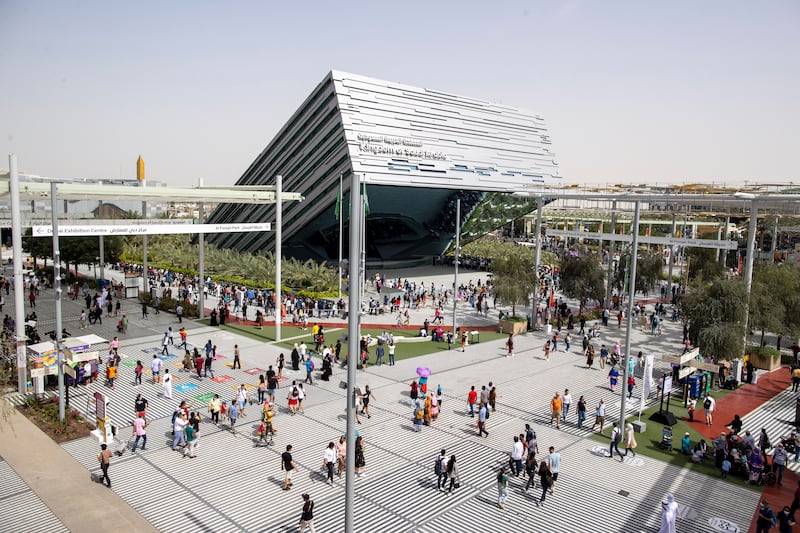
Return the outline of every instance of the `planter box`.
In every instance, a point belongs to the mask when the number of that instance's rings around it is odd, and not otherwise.
[[[527,332],[527,322],[528,321],[524,320],[517,322],[505,320],[499,320],[498,327],[499,331],[506,334],[513,333],[514,335],[523,334]]]
[[[756,354],[750,354],[749,356],[750,360],[754,367],[758,369],[762,369],[770,372],[776,369],[780,366],[780,357],[764,356]]]

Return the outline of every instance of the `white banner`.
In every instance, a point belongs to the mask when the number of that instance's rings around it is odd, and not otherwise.
[[[646,400],[652,392],[654,384],[653,381],[653,374],[654,354],[648,354],[645,358],[645,363],[643,371],[643,375],[642,392],[640,400],[640,414],[645,406]]]
[[[153,224],[125,224],[59,225],[58,234],[63,237],[76,236],[123,235],[151,235],[174,234],[196,234],[271,231],[271,223],[206,224],[166,224],[157,223]],[[52,237],[52,225],[32,226],[32,235],[36,237]]]
[[[669,246],[675,246],[709,248],[734,250],[738,248],[737,241],[706,239],[694,239],[674,237],[664,237],[646,236],[640,235],[638,239],[639,243],[668,245]],[[632,235],[627,233],[623,234],[619,234],[592,232],[587,232],[572,230],[558,230],[546,228],[546,236],[555,236],[573,238],[602,240],[607,241],[632,242]]]

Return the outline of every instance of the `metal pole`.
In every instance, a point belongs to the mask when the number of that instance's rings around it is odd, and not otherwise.
[[[745,351],[747,346],[747,340],[749,328],[749,301],[751,290],[755,250],[755,238],[757,230],[758,206],[755,200],[750,201],[750,217],[748,230],[747,251],[747,255],[745,267],[745,279],[746,295],[744,305],[745,310],[744,331],[742,355]]]
[[[362,217],[364,213],[361,203],[359,176],[355,173],[351,173],[350,198],[349,253],[349,293],[347,375],[347,412],[346,435],[347,444],[346,455],[345,520],[344,529],[345,533],[351,533],[355,530],[354,523],[355,475],[354,469],[355,457],[355,398],[353,392],[356,385],[356,370],[359,354],[360,312],[360,291],[353,287],[353,283],[357,283],[360,278],[360,267],[358,259],[360,252],[360,229]]]
[[[775,255],[777,248],[778,221],[778,216],[775,216],[774,221],[772,236],[771,253],[773,264],[775,261]]]
[[[632,227],[632,244],[629,280],[629,293],[626,326],[625,353],[622,359],[623,369],[621,391],[622,395],[619,421],[621,430],[624,430],[627,394],[626,393],[628,374],[628,362],[631,352],[631,333],[633,329],[633,304],[635,296],[636,286],[636,274],[638,251],[640,208],[640,201],[636,201],[635,206],[634,219]]]
[[[730,229],[729,231],[730,223],[730,217],[728,216],[725,221],[725,233],[724,233],[726,241],[730,239]],[[723,267],[727,269],[727,259],[729,250],[726,249],[723,253],[722,260]]]
[[[100,234],[99,239],[99,250],[98,257],[99,255],[100,277],[101,281],[105,279],[104,274],[104,265],[105,261],[104,254],[104,236]],[[101,219],[103,215],[101,211],[102,210],[103,202],[101,199],[98,203],[98,214]],[[101,286],[101,295],[102,293],[102,284]]]
[[[148,266],[148,252],[147,248],[148,242],[148,238],[146,234],[142,236],[143,271],[143,291],[146,295],[150,293]],[[142,201],[142,218],[147,220],[147,201]],[[146,179],[141,179],[141,187],[146,187]]]
[[[461,202],[457,198],[456,209],[455,257],[454,266],[454,275],[453,308],[453,336],[456,336],[457,322],[457,318],[456,314],[457,306],[458,282],[458,270],[460,246],[460,208]]]
[[[339,235],[338,248],[338,298],[341,299],[342,293],[342,267],[343,231],[343,221],[344,217],[342,212],[343,206],[343,195],[342,191],[343,173],[340,173],[339,184],[339,189],[337,198],[338,208]]]
[[[10,191],[11,201],[13,265],[15,322],[15,334],[18,377],[18,391],[23,394],[27,392],[26,343],[24,316],[24,292],[22,272],[22,247],[19,176],[17,166],[17,159],[15,154],[9,154]]]
[[[676,248],[674,245],[669,247],[670,252],[669,263],[668,268],[667,295],[671,302],[672,300],[673,270],[675,250]],[[676,219],[675,214],[672,214],[672,223],[671,236],[675,238],[676,226]]]
[[[535,256],[535,273],[537,284],[533,289],[534,298],[533,298],[531,315],[533,323],[537,328],[539,326],[537,313],[539,301],[540,288],[538,276],[540,263],[541,251],[541,224],[544,204],[542,196],[537,199],[537,214],[535,228],[535,237],[536,241]]]
[[[55,345],[57,354],[58,374],[59,414],[59,419],[62,423],[65,418],[64,373],[64,360],[62,350],[62,308],[61,301],[62,289],[60,273],[60,253],[58,229],[58,217],[57,186],[56,182],[51,182],[51,207],[53,259],[54,275],[55,301],[56,321],[55,330],[56,336]]]
[[[609,256],[607,270],[607,285],[605,307],[610,309],[611,303],[612,284],[613,262],[615,244],[614,240],[610,240],[608,250]],[[616,229],[617,203],[615,199],[612,203],[611,224],[611,233],[616,235]]]
[[[199,291],[198,298],[199,305],[198,308],[199,318],[203,320],[204,316],[205,296],[204,297],[205,286],[205,244],[204,233],[200,233],[198,237],[199,269],[199,285],[195,289]],[[198,224],[204,224],[204,202],[198,202]],[[198,184],[199,188],[203,186],[203,181],[201,177]]]
[[[276,179],[275,230],[275,259],[276,263],[275,272],[276,279],[275,284],[275,303],[276,307],[275,320],[275,341],[281,341],[281,315],[282,307],[281,302],[282,298],[281,291],[281,283],[282,279],[281,275],[282,251],[282,176],[277,174]]]
[[[360,226],[360,258],[361,272],[359,277],[360,287],[359,291],[362,303],[365,300],[364,293],[366,289],[366,239],[366,205],[364,195],[362,195],[361,198],[363,217]],[[364,183],[366,183],[366,178],[363,176]],[[364,185],[364,190],[366,193],[366,185]],[[360,306],[357,312],[361,312]]]

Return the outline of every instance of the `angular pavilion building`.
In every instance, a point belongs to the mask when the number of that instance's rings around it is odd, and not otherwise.
[[[369,208],[366,225],[367,260],[372,263],[406,262],[441,254],[454,238],[456,199],[462,200],[462,236],[467,238],[479,236],[535,209],[535,201],[509,195],[528,186],[556,185],[560,180],[547,126],[540,115],[505,105],[331,70],[235,184],[238,185],[273,185],[276,175],[283,175],[283,189],[304,195],[305,201],[284,203],[283,220],[283,254],[288,256],[329,260],[338,258],[339,224],[335,214],[341,176],[344,182],[344,249],[347,253],[347,193],[352,172],[361,175],[366,184]],[[242,205],[221,204],[209,218],[208,223],[274,221],[274,205]],[[215,234],[209,240],[218,246],[254,252],[274,249],[274,232],[245,234]]]

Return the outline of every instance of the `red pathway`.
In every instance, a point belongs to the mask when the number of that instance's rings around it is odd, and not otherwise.
[[[693,424],[694,429],[710,440],[717,438],[723,431],[730,431],[724,425],[732,420],[735,414],[743,416],[762,405],[787,388],[790,382],[789,366],[785,366],[768,373],[759,373],[758,384],[746,384],[717,400],[714,416],[714,424],[710,426],[705,426],[702,411],[698,409],[700,421]],[[786,505],[791,505],[792,500],[800,478],[797,474],[787,469],[784,473],[782,486],[764,487],[762,497],[770,502],[770,507],[777,513]],[[748,533],[756,533],[757,505],[753,513],[753,518]]]

